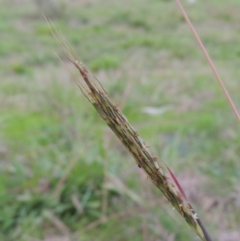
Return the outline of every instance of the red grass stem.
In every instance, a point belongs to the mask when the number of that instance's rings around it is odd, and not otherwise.
[[[239,122],[240,122],[240,116],[236,107],[229,94],[214,65],[211,59],[202,42],[197,33],[188,16],[181,4],[179,0],[175,0],[175,1],[183,15],[194,36],[195,37],[197,42],[204,54],[215,76],[224,93],[224,94],[228,101],[233,111]]]

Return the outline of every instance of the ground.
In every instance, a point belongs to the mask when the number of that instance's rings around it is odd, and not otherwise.
[[[84,97],[74,82],[74,78],[81,78],[64,56],[52,35],[48,25],[34,1],[1,0],[0,13],[0,31],[1,35],[0,56],[0,124],[0,206],[2,210],[0,217],[0,240],[34,241],[39,240],[50,241],[107,240],[182,241],[199,240],[183,219],[152,184]],[[214,240],[225,241],[238,241],[240,237],[240,189],[238,184],[240,179],[240,144],[239,125],[204,57],[187,26],[174,1],[166,0],[124,0],[120,1],[104,0],[85,0],[81,1],[66,1],[66,6],[50,17],[57,28],[104,86],[106,90],[122,110],[156,156],[165,161],[178,177],[190,201],[206,226]],[[240,111],[240,71],[240,35],[239,20],[240,2],[236,0],[185,1],[183,4],[216,66],[236,105]]]

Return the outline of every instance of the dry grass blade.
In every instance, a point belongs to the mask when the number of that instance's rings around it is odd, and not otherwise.
[[[69,46],[58,32],[54,31],[54,36],[59,44],[59,45],[68,58],[79,71],[87,88],[81,88],[84,94],[105,122],[112,130],[128,150],[135,160],[138,166],[146,172],[149,178],[156,187],[161,190],[161,191],[173,206],[200,237],[203,241],[209,241],[211,240],[197,215],[188,201],[174,175],[162,160],[160,166],[158,163],[158,158],[151,154],[144,142],[128,121],[127,119],[121,111],[113,102],[103,87],[83,64],[77,60],[74,53]],[[76,80],[79,87],[82,87],[83,83],[78,80]]]
[[[143,206],[137,207],[137,208],[125,211],[122,211],[112,214],[108,216],[103,217],[91,223],[86,226],[80,231],[75,233],[75,234],[79,234],[78,235],[82,233],[87,232],[97,227],[102,224],[106,223],[115,219],[125,218],[131,216],[140,212],[146,212],[146,209],[157,205],[161,203],[162,202],[158,200],[149,204],[147,207]]]

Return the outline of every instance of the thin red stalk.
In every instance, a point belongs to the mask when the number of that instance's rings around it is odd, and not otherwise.
[[[202,42],[198,35],[187,14],[181,4],[179,0],[175,0],[175,1],[183,15],[193,34],[196,39],[197,42],[204,54],[218,82],[221,87],[223,92],[229,103],[233,111],[239,122],[240,122],[240,116],[236,107],[229,94],[214,65],[211,59]]]

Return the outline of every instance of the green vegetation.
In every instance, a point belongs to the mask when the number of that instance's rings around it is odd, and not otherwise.
[[[66,66],[79,79],[78,74],[72,69],[66,59],[61,63],[54,52],[63,57],[45,21],[30,0],[20,6],[15,0],[3,1],[0,11],[0,30],[1,34],[0,57],[0,101],[0,206],[2,211],[0,217],[0,240],[9,241],[41,240],[50,241],[52,237],[61,237],[60,241],[97,240],[166,240],[189,241],[194,239],[195,235],[166,201],[159,191],[148,181],[131,157],[89,104],[71,79]],[[174,1],[142,0],[124,1],[88,1],[70,2],[61,18],[54,19],[54,23],[85,62],[93,71],[142,137],[146,140],[154,154],[165,161],[179,178],[187,194],[215,240],[240,240],[239,195],[240,166],[239,162],[240,142],[239,126],[212,73],[176,6]],[[240,4],[238,0],[228,2],[221,0],[197,1],[193,4],[183,2],[189,15],[214,61],[233,99],[240,106],[239,44],[240,38],[238,25]],[[143,111],[147,106],[161,111],[156,115]]]

